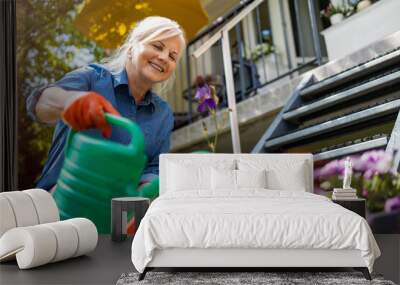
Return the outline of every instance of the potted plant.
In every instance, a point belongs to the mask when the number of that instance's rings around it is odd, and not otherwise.
[[[332,25],[338,24],[338,23],[342,22],[345,17],[344,12],[340,7],[341,6],[336,7],[332,5],[331,11],[331,15],[330,15],[329,19]]]
[[[400,233],[400,174],[393,169],[393,158],[391,154],[381,150],[375,150],[366,152],[361,155],[355,155],[350,157],[353,163],[353,168],[352,187],[357,190],[357,196],[366,199],[368,213],[367,217],[372,229],[376,232],[391,233],[396,232]],[[344,169],[344,164],[345,158],[331,161],[322,167],[315,169],[314,176],[316,189],[316,193],[325,194],[329,193],[334,188],[340,188]]]
[[[263,56],[263,55],[266,56],[274,52],[275,50],[274,46],[270,43],[269,42],[265,42],[257,45],[255,47],[251,52],[251,58],[254,62],[255,61]]]
[[[354,11],[354,7],[352,6],[344,6],[337,4],[335,5],[331,3],[325,8],[327,9],[325,9],[321,11],[321,15],[329,19],[332,26],[341,22],[342,22],[344,18],[350,16]]]

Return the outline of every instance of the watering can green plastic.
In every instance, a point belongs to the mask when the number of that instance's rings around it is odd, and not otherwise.
[[[130,197],[139,196],[153,198],[158,196],[158,179],[143,187],[143,191],[138,191],[137,187],[144,168],[147,162],[147,158],[144,151],[144,137],[138,125],[128,119],[105,113],[106,122],[124,128],[131,134],[131,142],[126,145],[112,141],[93,137],[86,134],[77,132],[71,129],[67,137],[64,163],[53,195],[59,209],[61,220],[77,217],[84,217],[90,219],[96,226],[99,233],[110,233],[111,199],[117,197]]]

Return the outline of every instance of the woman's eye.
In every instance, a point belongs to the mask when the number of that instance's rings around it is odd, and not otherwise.
[[[158,45],[153,45],[154,48],[160,51],[164,50],[163,49],[162,46]]]
[[[169,56],[172,61],[176,61],[176,58],[172,55]]]

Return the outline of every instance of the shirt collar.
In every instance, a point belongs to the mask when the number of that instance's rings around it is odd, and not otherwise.
[[[128,88],[128,82],[127,73],[125,68],[124,67],[121,71],[112,74],[113,78],[113,87],[116,88],[121,85],[126,85]],[[142,106],[146,106],[151,104],[154,112],[156,104],[155,102],[155,98],[156,96],[150,89],[146,94],[142,101],[137,105]]]
[[[149,106],[151,107],[153,112],[155,111],[155,105],[156,107],[155,100],[155,96],[156,96],[150,89],[145,95],[145,96],[142,100],[138,105],[139,106]]]
[[[113,78],[113,87],[115,88],[121,85],[128,85],[128,82],[126,70],[124,67],[121,71],[112,74]]]

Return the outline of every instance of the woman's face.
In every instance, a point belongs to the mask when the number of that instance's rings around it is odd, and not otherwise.
[[[135,66],[141,77],[142,78],[151,82],[152,83],[158,83],[167,80],[172,74],[176,67],[177,61],[181,52],[181,46],[180,41],[178,36],[156,41],[154,41],[143,45],[141,51],[139,52]]]

